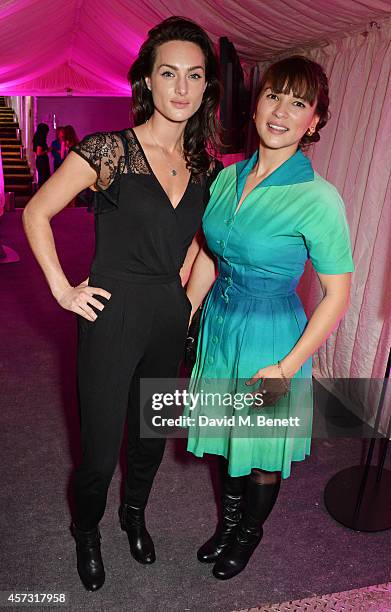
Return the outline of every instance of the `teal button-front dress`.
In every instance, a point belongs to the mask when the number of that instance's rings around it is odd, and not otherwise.
[[[244,394],[257,389],[244,385],[259,369],[276,363],[289,353],[302,334],[307,322],[301,302],[295,290],[309,256],[317,273],[338,274],[352,272],[354,268],[344,205],[336,189],[314,171],[310,160],[299,150],[251,191],[237,211],[247,176],[257,163],[258,151],[250,159],[230,166],[221,171],[210,190],[211,196],[203,218],[203,227],[209,249],[217,259],[219,274],[207,297],[203,311],[196,363],[191,376],[189,392],[200,395],[190,411],[188,407],[184,413],[193,419],[188,432],[188,450],[199,457],[209,453],[225,456],[229,462],[228,472],[234,477],[249,474],[252,468],[281,472],[284,479],[290,475],[292,461],[301,461],[310,453],[312,418],[312,360],[308,360],[294,377],[290,394],[271,407],[256,408],[248,401],[242,406]],[[287,419],[292,416],[299,418],[294,423],[281,420],[265,426],[264,419]],[[211,394],[217,392],[221,399],[217,402]]]

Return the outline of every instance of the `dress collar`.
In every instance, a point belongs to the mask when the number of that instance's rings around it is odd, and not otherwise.
[[[310,161],[299,148],[296,153],[290,157],[260,183],[255,189],[260,187],[279,186],[283,186],[312,181],[314,180],[314,171]],[[237,163],[237,187],[238,199],[240,199],[247,178],[249,174],[254,167],[258,160],[259,151],[256,150],[250,159]]]

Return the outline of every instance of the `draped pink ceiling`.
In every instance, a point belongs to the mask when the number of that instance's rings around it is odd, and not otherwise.
[[[286,49],[307,46],[317,46],[350,33],[369,27],[370,21],[383,19],[391,15],[391,0],[272,0],[267,2],[257,0],[161,0],[0,0],[0,95],[65,95],[68,88],[75,95],[129,95],[129,88],[126,79],[128,69],[149,29],[165,17],[176,14],[192,18],[204,26],[215,42],[222,36],[228,36],[235,45],[243,62],[252,63],[266,59]]]

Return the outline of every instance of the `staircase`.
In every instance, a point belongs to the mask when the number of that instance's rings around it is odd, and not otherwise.
[[[14,110],[6,105],[4,97],[0,97],[0,142],[3,168],[5,192],[14,192],[16,206],[24,206],[33,194],[32,177],[28,163],[22,156],[22,144],[20,138],[19,123],[14,121]]]

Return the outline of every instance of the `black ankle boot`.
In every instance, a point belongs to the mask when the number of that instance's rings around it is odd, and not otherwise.
[[[143,564],[152,564],[156,559],[154,545],[152,539],[145,526],[144,508],[138,508],[124,503],[119,510],[119,515],[121,527],[127,533],[131,553],[135,560]]]
[[[81,580],[85,588],[90,591],[96,591],[104,584],[105,578],[105,574],[103,562],[101,555],[100,539],[101,539],[99,528],[97,527],[89,531],[83,531],[79,529],[73,524],[72,527],[72,532],[76,541],[77,563],[77,569]]]
[[[197,557],[200,562],[205,563],[210,563],[215,562],[225,549],[227,549],[232,542],[238,525],[242,515],[242,506],[245,484],[245,477],[231,477],[227,472],[227,461],[221,458],[220,463],[221,510],[221,516],[214,535],[204,544],[200,548],[197,552]]]
[[[223,580],[230,579],[244,570],[248,562],[259,543],[263,535],[262,525],[271,511],[277,498],[280,486],[280,480],[273,484],[258,484],[249,478],[247,483],[247,487],[245,499],[245,509],[243,516],[235,533],[233,543],[219,557],[213,569],[213,573],[216,578]]]

